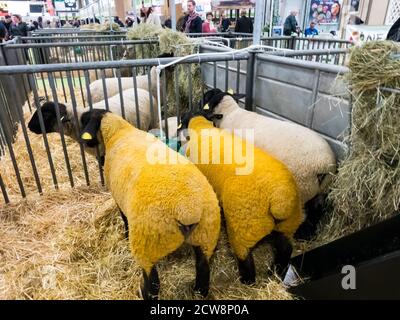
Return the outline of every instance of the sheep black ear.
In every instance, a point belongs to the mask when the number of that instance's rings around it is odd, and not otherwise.
[[[159,58],[163,58],[174,57],[174,53],[172,52],[166,52],[161,54],[157,57]]]
[[[239,100],[246,97],[246,94],[232,94],[232,96],[235,100]]]
[[[92,109],[94,110],[83,113],[81,117],[81,124],[84,129],[82,130],[81,139],[83,143],[90,147],[96,147],[99,143],[97,138],[97,134],[100,128],[102,118],[107,111],[98,109]]]

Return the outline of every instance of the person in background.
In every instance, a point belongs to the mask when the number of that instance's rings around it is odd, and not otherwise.
[[[291,36],[293,32],[294,33],[297,33],[298,31],[298,24],[296,19],[297,13],[297,11],[291,11],[289,16],[286,19],[284,23],[284,27],[283,34],[286,36]]]
[[[7,15],[3,18],[5,18],[4,23],[5,28],[6,26],[7,32],[7,36],[6,40],[8,40],[10,36],[10,32],[12,23],[12,19],[10,15]]]
[[[183,25],[183,31],[186,33],[201,33],[202,31],[202,20],[198,13],[196,11],[196,2],[193,0],[188,0],[187,3],[187,9],[188,13],[185,17]]]
[[[364,24],[364,21],[359,17],[355,15],[352,15],[349,17],[348,24],[353,25],[360,25]]]
[[[213,18],[213,14],[210,12],[209,11],[206,15],[206,20],[202,25],[202,33],[214,33],[216,32],[216,28],[215,28],[212,20]]]
[[[128,16],[125,21],[126,28],[127,27],[129,28],[133,26],[134,22],[134,20],[130,17]]]
[[[315,27],[315,22],[311,21],[313,22],[310,22],[310,27],[305,29],[305,32],[304,33],[306,37],[311,36],[311,37],[315,36],[319,34],[318,30]]]
[[[39,29],[39,25],[37,21],[34,21],[33,20],[32,25],[29,29],[29,31],[34,31]]]
[[[225,13],[222,13],[220,17],[219,27],[222,33],[223,32],[228,32],[229,28],[231,23],[230,24],[230,19],[226,17]]]
[[[237,20],[235,28],[235,32],[244,33],[253,33],[253,24],[250,18],[247,17],[247,13],[246,10],[243,9],[241,12],[241,17]]]
[[[392,26],[389,31],[387,35],[386,40],[392,40],[390,41],[400,42],[400,17]]]
[[[167,18],[164,23],[164,27],[167,28],[172,29],[172,22],[170,17],[167,17]]]
[[[146,23],[148,24],[152,24],[161,26],[161,21],[159,15],[155,12],[154,11],[153,7],[149,7],[147,11],[146,18]]]
[[[124,23],[120,20],[119,16],[115,16],[114,19],[114,23],[118,24],[120,27],[124,27]]]
[[[38,28],[43,29],[43,19],[40,15],[37,20],[38,24]]]
[[[7,35],[8,34],[7,29],[5,25],[5,21],[4,20],[0,20],[0,43],[1,43],[6,39]]]
[[[20,15],[15,14],[15,15],[12,16],[12,19],[13,23],[11,25],[10,32],[11,38],[14,38],[20,36],[27,36],[28,32],[28,27],[26,23],[22,21],[22,19]]]

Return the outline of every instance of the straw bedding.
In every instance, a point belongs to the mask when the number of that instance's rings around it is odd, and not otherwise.
[[[347,76],[347,80],[353,100],[351,135],[347,138],[351,151],[348,156],[339,166],[338,173],[329,196],[333,209],[320,233],[320,241],[327,242],[344,235],[354,232],[383,220],[399,212],[400,202],[400,115],[399,111],[400,99],[400,94],[383,91],[380,87],[400,88],[400,60],[392,58],[394,54],[400,53],[400,44],[392,42],[370,42],[361,47],[357,47],[352,50],[349,63],[350,71]]]
[[[49,134],[48,137],[58,178],[59,190],[54,190],[42,138],[29,132],[29,136],[44,191],[42,196],[38,195],[30,166],[22,133],[19,128],[14,148],[21,174],[28,196],[26,200],[21,200],[11,161],[7,155],[0,162],[0,172],[5,182],[11,201],[10,205],[0,204],[0,299],[138,299],[138,289],[141,277],[141,272],[130,254],[128,241],[123,238],[123,224],[116,206],[109,193],[99,183],[97,163],[92,157],[86,156],[92,185],[87,187],[84,178],[78,144],[67,138],[67,146],[76,187],[70,188],[65,167],[63,152],[58,134]],[[240,284],[236,264],[228,246],[224,231],[212,261],[212,269],[210,299],[294,299],[276,278],[267,276],[270,253],[268,246],[262,246],[254,253],[258,272],[258,281],[253,287]],[[175,253],[162,260],[158,267],[161,283],[160,299],[201,299],[192,295],[191,287],[195,276],[194,257],[189,247],[184,247]],[[30,116],[26,112],[26,120]]]

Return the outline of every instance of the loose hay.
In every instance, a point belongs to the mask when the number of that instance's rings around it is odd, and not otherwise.
[[[132,40],[155,39],[159,40],[159,44],[144,44],[142,49],[133,51],[133,48],[129,49],[125,58],[133,59],[150,58],[155,58],[163,53],[174,53],[174,57],[180,57],[192,54],[198,52],[200,43],[198,39],[197,40],[189,38],[183,33],[161,28],[153,25],[140,24],[140,25],[129,30],[127,34],[127,39]],[[193,103],[197,103],[201,99],[202,95],[203,81],[202,83],[200,68],[199,64],[190,64],[189,70],[186,65],[179,65],[174,67],[178,69],[178,87],[179,91],[178,100],[181,112],[186,111],[189,105],[189,93],[191,94]],[[175,91],[174,81],[167,81],[167,94],[168,116],[177,116],[177,111]],[[192,80],[192,87],[189,91],[189,76]]]
[[[87,157],[92,186],[85,186],[78,144],[67,138],[67,144],[76,185],[72,190],[69,186],[68,177],[66,173],[63,154],[58,134],[48,134],[60,188],[59,192],[53,189],[47,158],[41,136],[29,133],[32,146],[44,190],[44,195],[38,196],[27,156],[25,142],[19,129],[14,148],[28,196],[26,200],[21,200],[11,162],[8,156],[0,160],[0,169],[12,202],[10,205],[0,204],[0,299],[138,299],[137,289],[141,280],[141,271],[135,263],[130,252],[128,241],[123,238],[123,224],[116,206],[110,195],[98,182],[97,162],[91,157]],[[267,276],[269,256],[268,247],[264,246],[255,250],[255,259],[258,273],[257,282],[253,287],[240,284],[236,265],[226,241],[226,235],[223,231],[212,263],[210,299],[294,299],[275,278]],[[160,299],[200,299],[192,294],[191,286],[195,278],[194,256],[188,247],[183,247],[175,253],[164,259],[158,265],[161,284]]]
[[[393,215],[400,208],[400,115],[399,111],[400,99],[400,94],[383,91],[378,87],[400,88],[400,60],[392,59],[392,55],[400,52],[400,45],[393,42],[368,42],[361,48],[357,47],[352,49],[349,65],[350,70],[347,79],[353,99],[352,112],[352,124],[351,133],[348,139],[351,151],[347,158],[341,163],[329,197],[333,205],[333,213],[328,217],[328,221],[321,231],[320,237],[325,243],[342,236],[354,232],[383,220]]]

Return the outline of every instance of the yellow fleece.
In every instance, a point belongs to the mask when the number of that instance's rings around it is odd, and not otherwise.
[[[189,124],[189,131],[190,139],[187,154],[207,178],[216,192],[225,216],[229,240],[236,255],[242,260],[246,257],[250,248],[254,247],[258,242],[274,230],[282,233],[291,238],[304,219],[298,188],[292,175],[285,165],[262,150],[254,147],[254,152],[248,155],[247,161],[253,161],[253,170],[245,175],[237,175],[237,171],[245,166],[234,158],[231,164],[212,164],[211,160],[216,153],[224,154],[231,147],[225,148],[227,143],[231,143],[234,150],[245,150],[249,147],[248,142],[234,135],[230,132],[213,127],[213,123],[200,116],[192,119]],[[207,148],[204,148],[204,133],[203,129],[210,130],[208,141],[208,152],[209,163],[196,163],[195,158],[200,159]]]
[[[181,246],[185,239],[179,229],[179,223],[185,225],[198,224],[186,241],[192,245],[201,247],[206,256],[210,258],[216,246],[220,230],[220,210],[217,198],[212,188],[202,173],[189,161],[171,149],[152,135],[137,129],[120,117],[109,113],[103,117],[100,130],[106,151],[104,171],[107,186],[116,202],[128,219],[129,229],[129,237],[132,253],[141,267],[148,273],[156,262]],[[179,164],[154,163],[148,156],[155,153],[159,153],[161,158],[178,158]]]

